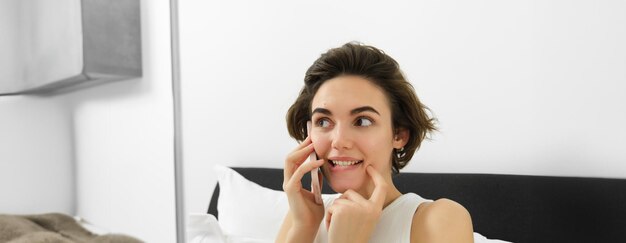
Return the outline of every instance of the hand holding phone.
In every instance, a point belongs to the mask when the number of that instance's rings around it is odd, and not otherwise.
[[[323,204],[323,202],[321,196],[321,185],[320,187],[318,168],[317,168],[311,171],[311,191],[314,195],[315,197],[315,202],[318,204]],[[307,136],[310,136],[311,129],[312,125],[312,121],[308,121],[307,124]],[[316,153],[315,151],[309,155],[309,161],[316,161],[317,159]]]

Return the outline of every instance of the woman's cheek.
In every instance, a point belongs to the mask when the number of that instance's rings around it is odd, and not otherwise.
[[[320,136],[316,134],[311,134],[311,137],[314,149],[318,157],[318,159],[324,158],[327,152],[328,148],[328,141],[322,136]]]
[[[368,138],[370,139],[363,139],[359,142],[361,142],[361,151],[365,153],[364,155],[377,170],[381,171],[389,165],[390,165],[390,153],[392,150],[392,145],[388,143],[384,143],[385,140],[380,138],[376,139]]]

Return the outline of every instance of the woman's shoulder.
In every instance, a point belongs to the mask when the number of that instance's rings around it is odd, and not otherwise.
[[[470,219],[469,213],[465,207],[458,203],[450,199],[442,198],[435,201],[429,202],[425,202],[417,209],[413,219],[424,220],[431,220],[448,219],[451,217],[457,218],[457,217]]]
[[[471,217],[467,209],[460,204],[450,199],[443,198],[432,202],[425,202],[420,205],[414,214],[411,229],[411,242],[471,242],[473,238],[473,230]]]

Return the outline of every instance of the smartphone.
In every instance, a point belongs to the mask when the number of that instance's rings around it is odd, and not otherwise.
[[[319,180],[319,174],[318,172],[319,168],[317,168],[311,171],[311,191],[314,195],[315,197],[315,201],[318,205],[323,203],[321,196],[321,188]],[[316,152],[315,151],[309,155],[309,161],[312,162],[317,160]],[[307,124],[307,136],[310,136],[311,129],[312,125],[312,121],[308,121]]]

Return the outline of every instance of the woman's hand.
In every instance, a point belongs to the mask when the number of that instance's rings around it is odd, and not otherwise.
[[[366,199],[358,193],[350,189],[345,192],[339,198],[335,200],[333,204],[327,208],[326,217],[326,226],[328,230],[329,242],[333,243],[344,242],[367,242],[373,232],[382,212],[383,207],[386,195],[387,185],[382,175],[371,166],[367,166],[366,170],[368,174],[373,180],[375,188],[370,198]]]
[[[316,203],[314,194],[310,191],[303,188],[301,181],[304,174],[323,165],[324,160],[310,161],[305,162],[310,154],[314,152],[314,147],[309,136],[298,147],[287,156],[285,163],[283,189],[287,195],[289,204],[292,223],[290,230],[290,234],[301,235],[301,233],[311,234],[314,239],[324,214],[324,206]]]

